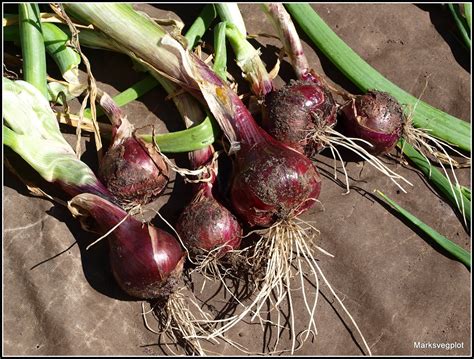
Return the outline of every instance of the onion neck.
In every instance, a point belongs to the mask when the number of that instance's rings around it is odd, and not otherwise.
[[[289,57],[293,68],[297,75],[298,79],[304,80],[309,71],[309,64],[304,54],[303,47],[295,27],[290,16],[281,3],[268,3],[261,6],[270,19],[275,29],[278,33],[280,40],[283,44],[285,51]]]
[[[191,54],[191,58],[194,69],[195,78],[199,85],[204,97],[220,126],[231,144],[231,148],[230,152],[243,148],[250,147],[260,142],[264,141],[261,130],[244,104],[236,93],[206,65],[203,61],[193,54]]]

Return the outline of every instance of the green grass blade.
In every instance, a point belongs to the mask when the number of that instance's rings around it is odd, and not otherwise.
[[[41,24],[40,17],[40,13],[38,5],[34,3],[19,3],[19,25],[20,39],[22,51],[23,63],[23,75],[25,80],[33,85],[47,98],[48,94],[47,90],[46,71],[46,56]]]
[[[401,103],[409,106],[416,109],[413,114],[413,122],[416,127],[429,129],[431,135],[456,146],[463,150],[470,152],[471,148],[471,135],[470,124],[433,107],[411,95],[387,79],[374,69],[337,36],[312,8],[309,4],[295,3],[286,3],[286,7],[295,20],[312,41],[335,66],[349,79],[364,92],[373,89],[387,92],[394,96]]]
[[[430,227],[413,215],[401,207],[395,202],[379,191],[377,191],[380,197],[381,197],[403,217],[408,220],[414,225],[427,235],[441,247],[456,258],[458,260],[464,264],[470,269],[471,267],[471,257],[470,253],[465,250],[442,235]]]
[[[471,202],[463,193],[462,188],[457,188],[453,185],[454,192],[451,188],[448,178],[441,173],[438,169],[432,166],[430,162],[427,162],[426,158],[412,146],[405,141],[401,141],[399,146],[403,151],[404,155],[419,169],[421,170],[428,180],[453,206],[459,210],[461,215],[466,218],[469,223],[471,219]]]

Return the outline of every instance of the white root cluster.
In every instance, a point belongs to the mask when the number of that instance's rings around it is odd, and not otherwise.
[[[317,334],[316,313],[321,278],[344,311],[350,319],[355,329],[362,339],[368,354],[372,354],[356,323],[325,277],[317,262],[314,253],[315,249],[329,256],[334,257],[329,253],[312,243],[314,239],[311,232],[320,232],[312,225],[298,218],[281,221],[266,229],[256,231],[260,236],[260,240],[253,246],[246,249],[249,253],[248,258],[249,265],[262,269],[263,276],[256,278],[257,286],[254,297],[250,303],[241,303],[238,298],[233,297],[243,308],[241,312],[228,318],[214,320],[213,323],[221,327],[214,329],[211,335],[199,338],[209,340],[222,336],[243,320],[250,315],[252,321],[258,320],[263,329],[268,325],[276,327],[278,332],[276,341],[273,346],[272,354],[288,351],[293,354],[312,336]],[[293,296],[296,291],[301,292],[305,308],[309,316],[309,321],[303,330],[297,330]],[[284,330],[289,330],[291,339],[291,348],[287,350],[278,349],[280,339]],[[317,289],[311,299],[309,295],[312,291],[307,289],[308,282]],[[270,313],[276,313],[276,320],[264,319]],[[288,313],[284,311],[285,303],[288,307]],[[304,268],[309,268],[309,273],[305,274]],[[298,286],[294,285],[294,281],[298,281]],[[268,313],[266,307],[270,308]]]
[[[335,179],[337,179],[336,160],[336,154],[341,162],[346,181],[346,194],[350,192],[348,176],[343,160],[337,148],[337,146],[343,147],[352,151],[368,162],[370,164],[379,171],[388,177],[398,188],[405,193],[407,193],[405,189],[400,185],[398,181],[402,181],[411,186],[414,186],[409,181],[389,168],[378,158],[370,153],[356,142],[360,142],[369,146],[372,147],[370,143],[362,139],[349,137],[345,136],[327,125],[324,125],[318,128],[309,131],[306,136],[306,140],[318,143],[325,147],[329,148],[334,159],[334,172]]]

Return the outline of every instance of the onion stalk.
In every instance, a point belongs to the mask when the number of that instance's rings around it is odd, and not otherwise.
[[[70,38],[66,32],[62,31],[60,27],[52,23],[46,22],[41,23],[44,44],[46,52],[54,61],[57,65],[63,78],[70,83],[78,83],[78,66],[81,62],[80,55],[72,48],[67,45]],[[19,42],[20,37],[19,28],[16,24],[4,27],[4,41],[12,41],[21,45]]]
[[[12,81],[3,77],[3,92],[4,96],[3,109],[4,126],[3,143],[17,153],[48,182],[59,185],[65,192],[72,196],[85,192],[90,192],[111,200],[113,197],[101,183],[90,168],[83,162],[78,159],[73,149],[61,134],[56,118],[46,98],[32,85],[24,81]]]
[[[447,252],[470,269],[471,267],[471,257],[470,253],[465,250],[442,235],[421,221],[384,194],[383,192],[377,191],[378,195],[388,203],[398,214],[404,218],[409,221],[427,235],[437,244]]]
[[[214,20],[217,17],[215,5],[213,4],[206,4],[203,8],[196,19],[190,27],[185,33],[184,36],[187,41],[187,49],[194,49],[202,38],[204,34],[208,29],[210,25]]]
[[[242,70],[244,78],[250,83],[252,92],[256,95],[261,102],[262,98],[274,89],[271,76],[266,70],[265,66],[260,57],[260,50],[253,47],[246,39],[246,34],[242,34],[234,23],[228,22],[226,29],[226,36],[233,49],[236,56],[236,60],[237,64]],[[228,4],[221,4],[221,6],[225,6]]]
[[[252,44],[247,39],[247,34],[245,24],[239,8],[237,4],[227,3],[216,4],[221,20],[226,22],[226,36],[233,49],[236,59],[236,63],[242,71],[244,78],[248,81],[251,86],[251,90],[261,102],[265,95],[273,90],[272,76],[268,73],[264,64],[260,57],[260,50],[254,48]]]
[[[233,24],[235,27],[241,34],[246,35],[247,33],[245,22],[240,14],[240,11],[237,3],[218,3],[214,5],[218,14],[222,21],[228,21]]]
[[[151,144],[155,142],[163,153],[169,152],[176,153],[193,151],[204,148],[213,143],[217,134],[218,129],[208,115],[199,124],[195,123],[191,128],[184,130],[171,133],[151,135],[149,134],[138,134],[137,136],[142,140]],[[118,106],[123,106],[143,95],[154,88],[159,83],[163,81],[163,76],[152,67],[148,67],[148,70],[151,74],[128,89],[112,98]],[[82,45],[87,47],[118,52],[122,52],[129,55],[134,59],[136,57],[130,54],[128,50],[110,37],[99,31],[87,29],[81,29],[79,36],[79,40]],[[207,5],[203,9],[197,19],[186,33],[185,36],[188,42],[188,48],[195,44],[202,36],[209,25],[215,17],[215,11],[212,5]],[[90,117],[90,110],[86,109],[84,112],[85,117]],[[177,91],[178,87],[174,87],[171,91]],[[102,113],[99,109],[98,114]]]
[[[38,4],[32,3],[19,4],[19,28],[22,51],[23,63],[23,72],[25,81],[30,83],[40,90],[43,95],[47,98],[46,63],[46,59],[42,28],[41,22],[39,16],[40,14]]]
[[[447,5],[453,17],[458,28],[460,34],[466,46],[470,49],[471,47],[471,40],[470,36],[471,26],[472,11],[471,4],[456,4],[448,3]]]
[[[438,189],[438,190],[454,207],[458,209],[464,221],[465,227],[469,227],[471,220],[471,201],[469,196],[466,196],[466,190],[471,191],[457,183],[454,187],[449,178],[447,172],[444,166],[442,166],[445,175],[431,164],[422,153],[418,152],[415,148],[405,141],[402,140],[398,145],[401,150],[404,154],[416,167],[420,169],[431,184]]]
[[[218,23],[214,30],[214,59],[213,70],[223,81],[227,81],[227,58],[225,37],[226,31],[226,21]]]

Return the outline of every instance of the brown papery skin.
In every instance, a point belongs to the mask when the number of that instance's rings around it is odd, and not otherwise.
[[[164,231],[149,224],[143,223],[130,216],[125,220],[108,235],[109,253],[110,263],[113,275],[121,289],[128,294],[137,298],[146,299],[167,297],[174,289],[181,275],[185,257],[183,250],[175,237]],[[101,232],[105,233],[114,227],[128,215],[125,211],[100,197],[90,194],[82,194],[71,199],[72,206],[86,211],[94,220]]]

